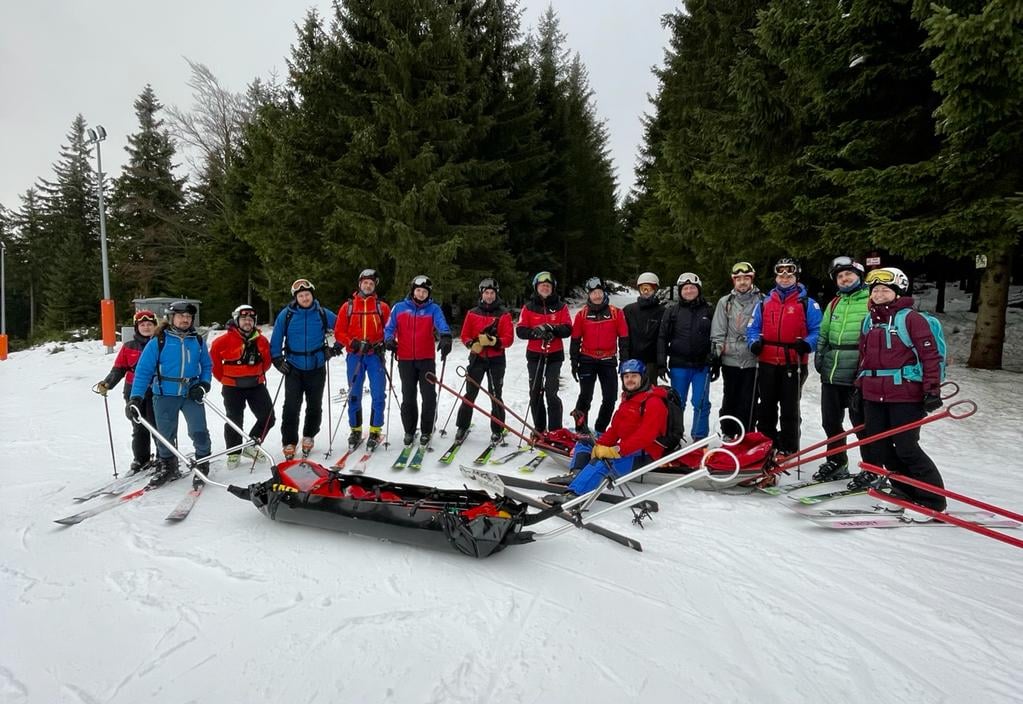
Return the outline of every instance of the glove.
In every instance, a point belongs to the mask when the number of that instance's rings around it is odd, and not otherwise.
[[[579,382],[579,362],[576,358],[571,361],[571,374],[573,378],[576,382]]]
[[[716,381],[721,376],[721,363],[720,358],[715,356],[710,362],[709,379],[712,382]]]
[[[452,345],[452,339],[451,335],[441,335],[437,348],[440,353],[441,359],[443,362],[446,358],[451,351]]]
[[[939,395],[932,393],[925,393],[923,401],[923,407],[926,413],[929,414],[934,412],[942,408],[943,404],[942,400]]]
[[[471,344],[469,349],[471,353],[475,355],[479,355],[482,351],[483,347],[479,341],[476,341]]]
[[[398,349],[398,344],[396,339],[392,338],[384,341],[384,349],[395,353]]]
[[[862,393],[860,389],[854,386],[852,393],[850,394],[848,406],[850,412],[850,416],[862,414]]]
[[[330,357],[339,357],[343,356],[344,349],[341,343],[336,340],[330,348]]]
[[[275,368],[283,375],[287,375],[291,372],[291,367],[284,356],[273,358],[272,363]]]
[[[795,348],[799,354],[811,354],[812,349],[807,341],[801,338],[796,340],[795,344]]]
[[[497,340],[496,337],[489,335],[485,333],[480,333],[477,339],[478,343],[481,347],[488,347],[496,345]]]
[[[547,334],[547,330],[550,326],[543,324],[532,328],[531,333],[531,337],[534,339],[544,339]]]
[[[748,347],[750,351],[754,356],[759,356],[763,348],[764,344],[762,339],[758,339]]]
[[[601,460],[606,459],[610,460],[617,459],[621,457],[618,447],[611,447],[599,444],[595,444],[592,449],[591,458]]]
[[[110,389],[105,380],[99,382],[94,386],[94,390],[101,395],[105,397]]]
[[[554,325],[547,323],[540,326],[543,330],[542,337],[543,340],[548,341],[553,339],[555,335]]]
[[[657,378],[663,381],[669,381],[669,376],[668,369],[666,364],[662,362],[659,362],[656,369],[656,374]]]
[[[128,419],[133,422],[136,422],[137,418],[143,417],[142,407],[144,402],[144,398],[135,396],[131,397],[125,409],[125,414]]]
[[[201,402],[205,395],[210,389],[210,384],[206,382],[199,382],[188,389],[188,398],[197,402]]]

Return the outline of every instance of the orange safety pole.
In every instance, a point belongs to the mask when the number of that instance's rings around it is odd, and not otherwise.
[[[0,361],[6,360],[8,355],[8,336],[5,334],[0,334]]]
[[[115,319],[115,308],[113,299],[103,299],[101,302],[101,320],[102,338],[104,345],[108,348],[108,352],[112,352],[116,342]]]

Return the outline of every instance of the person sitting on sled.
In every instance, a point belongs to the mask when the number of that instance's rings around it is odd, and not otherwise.
[[[668,417],[667,394],[665,388],[650,385],[645,364],[639,360],[629,359],[620,363],[619,372],[623,389],[620,403],[607,429],[593,445],[579,443],[574,451],[570,471],[578,472],[565,493],[546,496],[545,501],[552,504],[562,503],[597,488],[605,476],[620,477],[639,467],[663,456],[665,449],[657,440],[667,432]]]

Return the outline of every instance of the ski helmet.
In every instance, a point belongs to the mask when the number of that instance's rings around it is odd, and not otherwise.
[[[240,319],[243,317],[252,317],[254,324],[258,316],[257,315],[255,308],[247,304],[241,304],[232,313],[232,319],[236,325],[240,325]]]
[[[375,285],[379,285],[379,277],[378,273],[375,269],[369,268],[363,270],[359,275],[357,283],[361,283],[362,280],[367,279],[371,279]]]
[[[417,288],[424,288],[432,294],[432,287],[433,285],[431,279],[425,275],[417,275],[410,281],[410,292],[413,292]]]
[[[549,283],[553,289],[557,289],[557,282],[551,272],[547,271],[541,271],[534,276],[532,280],[532,284],[534,291],[540,283]]]
[[[866,277],[866,282],[872,291],[876,285],[883,285],[893,290],[899,296],[907,295],[909,291],[909,282],[908,278],[902,270],[894,267],[885,267],[887,268],[876,269],[869,272]]]
[[[619,376],[629,373],[634,373],[642,375],[646,375],[646,366],[641,360],[635,359],[629,359],[621,361],[619,368]]]
[[[599,277],[595,276],[586,280],[584,287],[587,292],[588,293],[598,289],[606,293],[606,289],[605,282]]]
[[[734,264],[731,269],[731,277],[746,275],[755,275],[755,270],[752,264],[746,261],[741,261]]]
[[[790,257],[782,257],[774,264],[774,273],[777,275],[783,273],[792,273],[798,279],[801,273],[801,268],[797,261]]]
[[[139,325],[144,322],[149,322],[153,324],[158,324],[158,320],[155,314],[151,310],[143,309],[136,312],[133,317],[133,327],[137,330]]]
[[[701,280],[697,274],[690,272],[684,272],[677,279],[676,285],[680,290],[683,285],[691,284],[697,287],[702,293],[702,284]]]
[[[314,292],[316,287],[307,279],[302,278],[294,281],[291,287],[291,293],[294,298],[299,292],[304,291]]]
[[[864,272],[864,266],[849,256],[842,255],[834,258],[829,267],[829,276],[833,281],[838,274],[844,271],[849,271],[854,273],[862,279]]]
[[[649,272],[643,272],[637,279],[637,287],[644,284],[648,284],[658,288],[660,287],[659,277],[655,273]]]
[[[485,277],[480,281],[478,289],[481,295],[487,289],[492,289],[496,293],[500,293],[500,288],[496,279],[492,277]]]

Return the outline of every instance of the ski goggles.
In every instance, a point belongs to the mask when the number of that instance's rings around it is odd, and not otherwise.
[[[291,292],[293,296],[302,291],[308,291],[312,292],[316,289],[308,279],[296,279],[291,286]]]
[[[587,279],[584,285],[585,290],[589,292],[597,289],[604,290],[604,284],[602,280],[598,277],[592,277]]]
[[[731,277],[742,276],[750,276],[754,275],[755,271],[752,265],[748,262],[743,261],[737,263],[731,268]]]
[[[875,269],[866,274],[865,281],[868,286],[875,284],[887,285],[894,284],[896,280],[895,274],[887,269],[882,268],[880,269]]]
[[[500,291],[498,283],[496,279],[488,277],[481,280],[478,287],[481,294],[488,289],[492,290],[496,293]]]
[[[238,319],[246,318],[250,318],[254,320],[258,317],[254,310],[244,310],[238,313]]]
[[[374,269],[364,269],[360,274],[358,279],[360,283],[362,280],[369,279],[375,282],[379,279],[378,272]]]
[[[541,283],[547,283],[553,286],[555,283],[554,277],[550,272],[544,271],[545,272],[540,272],[534,276],[533,281],[533,285],[534,287]]]
[[[777,275],[790,275],[795,276],[797,273],[797,266],[789,264],[785,264],[783,265],[778,265],[774,267],[774,273]]]
[[[145,311],[134,314],[133,322],[135,325],[139,325],[143,323],[150,323],[154,325],[158,323],[156,316],[151,312]]]

